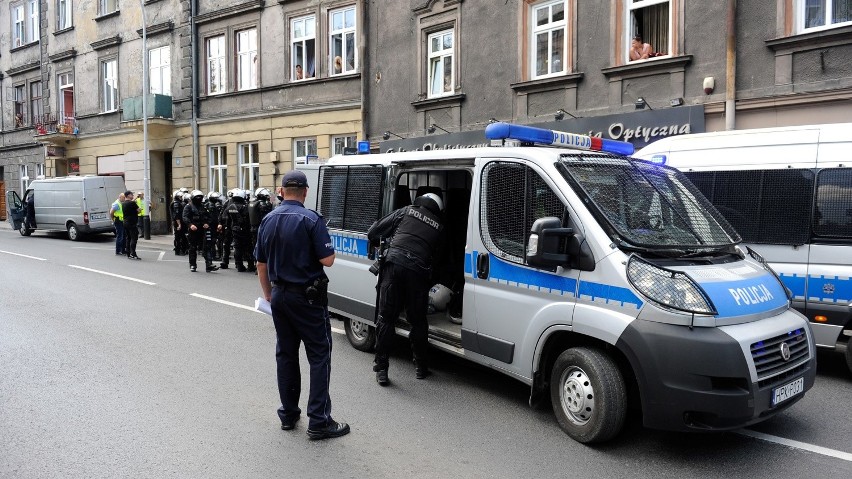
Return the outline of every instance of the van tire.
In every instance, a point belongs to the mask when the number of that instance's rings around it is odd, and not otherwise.
[[[81,239],[81,235],[78,229],[76,224],[73,222],[69,222],[67,226],[68,238],[72,241],[78,241]]]
[[[24,225],[22,225],[19,229],[19,233],[23,236],[30,236],[32,233],[34,231],[28,228]]]
[[[375,328],[361,321],[348,318],[344,319],[344,325],[347,338],[352,346],[357,350],[367,352],[373,351],[376,340],[376,335]]]
[[[614,361],[601,350],[582,347],[567,349],[559,355],[553,365],[550,384],[552,406],[560,427],[571,437],[581,443],[603,442],[612,438],[620,432],[625,421],[627,405],[625,382],[621,373]]]

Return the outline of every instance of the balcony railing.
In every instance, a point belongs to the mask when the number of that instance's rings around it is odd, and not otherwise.
[[[58,117],[55,115],[43,115],[35,119],[33,126],[36,136],[44,135],[59,134],[78,135],[78,130],[77,123],[75,118],[66,116]]]
[[[150,94],[145,97],[147,100],[147,110],[148,118],[172,119],[172,96],[156,94]],[[122,122],[138,121],[143,119],[143,110],[142,106],[143,96],[124,99],[122,103]]]

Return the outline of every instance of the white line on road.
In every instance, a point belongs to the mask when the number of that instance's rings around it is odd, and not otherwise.
[[[191,293],[190,296],[234,307],[258,313],[264,314],[253,307],[220,299],[204,295],[197,293]],[[331,327],[332,332],[343,335],[345,331],[339,328]]]
[[[84,267],[76,265],[69,265],[69,267],[87,271],[105,275],[127,280],[153,286],[157,284],[153,282],[150,282],[135,278],[102,271]]]
[[[165,251],[161,251],[158,256],[158,261],[162,261],[164,257],[165,253]]]
[[[22,257],[41,261],[46,261],[46,259],[44,258],[37,257],[23,254],[0,250],[0,253]]]
[[[746,429],[734,431],[738,434],[769,442],[815,453],[847,461],[852,462],[852,454],[823,447],[788,439],[770,435],[759,432]]]

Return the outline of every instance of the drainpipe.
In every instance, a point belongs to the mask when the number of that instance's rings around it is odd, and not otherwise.
[[[726,91],[725,114],[725,122],[726,130],[735,130],[736,105],[736,18],[737,4],[736,0],[727,0],[726,7]]]
[[[194,189],[200,189],[200,164],[199,141],[198,118],[198,55],[196,18],[198,6],[198,0],[191,0],[191,17],[190,21],[191,35],[191,82],[192,112],[191,119],[192,141],[193,169],[193,183]]]
[[[369,27],[369,0],[363,0],[362,4],[360,54],[361,84],[361,120],[362,124],[361,137],[364,140],[368,140],[367,134],[369,130],[369,84],[370,80],[369,61],[369,49],[367,48]]]

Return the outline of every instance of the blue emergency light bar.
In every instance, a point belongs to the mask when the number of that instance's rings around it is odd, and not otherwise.
[[[612,153],[626,156],[634,154],[634,146],[628,142],[612,140],[566,132],[501,122],[497,122],[487,126],[485,132],[486,140],[504,140],[508,139],[532,143]]]

